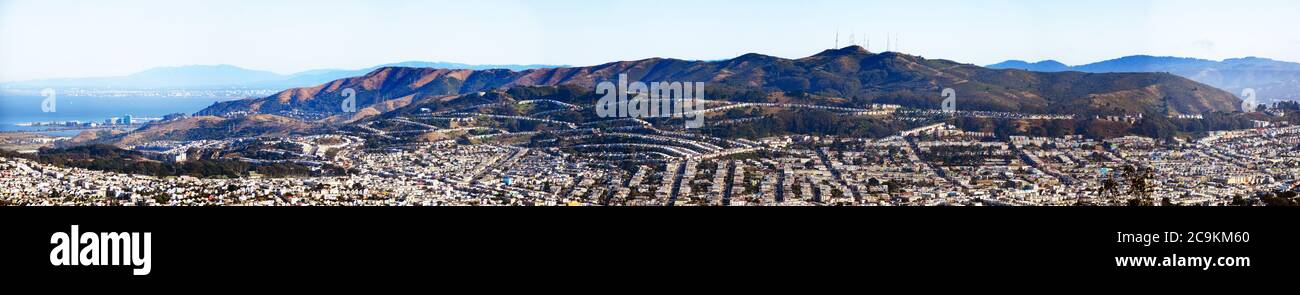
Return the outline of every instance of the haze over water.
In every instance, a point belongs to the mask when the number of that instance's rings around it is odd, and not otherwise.
[[[230,100],[225,98],[154,97],[67,97],[61,96],[56,98],[57,104],[56,111],[51,113],[42,112],[41,103],[45,97],[35,96],[22,96],[0,95],[0,131],[29,130],[34,128],[15,125],[20,123],[62,121],[103,122],[107,119],[127,115],[140,118],[161,117],[168,114],[179,113],[192,114],[216,102]]]

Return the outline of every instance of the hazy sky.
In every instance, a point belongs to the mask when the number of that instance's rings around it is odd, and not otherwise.
[[[884,51],[887,33],[901,36],[901,52],[983,65],[1010,59],[1056,59],[1072,65],[1136,54],[1168,55],[1218,59],[1251,55],[1300,62],[1300,1],[1113,0],[1093,1],[1030,0],[784,1],[659,0],[655,1],[577,0],[390,0],[368,1],[303,0],[113,0],[0,0],[0,82],[43,78],[124,75],[154,67],[200,64],[225,64],[284,73],[323,68],[356,68],[407,60],[446,61],[480,64],[558,64],[581,65],[655,57],[713,60],[754,52],[790,58],[808,56],[835,45],[836,28],[840,31],[840,46],[848,45],[851,33],[861,41],[870,36],[872,52]]]

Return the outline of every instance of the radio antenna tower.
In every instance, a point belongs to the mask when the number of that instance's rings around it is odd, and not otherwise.
[[[895,36],[896,39],[894,43],[896,53],[897,52],[901,52],[901,33]]]
[[[837,26],[835,37],[835,44],[833,48],[830,49],[838,49],[839,47],[839,36],[840,30]]]

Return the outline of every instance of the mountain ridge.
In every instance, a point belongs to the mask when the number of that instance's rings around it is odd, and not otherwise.
[[[1155,73],[1090,74],[1065,72],[1045,73],[991,69],[939,59],[931,59],[894,52],[871,53],[859,47],[851,46],[797,59],[787,59],[754,53],[719,61],[692,61],[668,58],[657,58],[612,62],[594,66],[519,70],[459,70],[424,68],[383,67],[361,76],[341,79],[317,86],[289,89],[268,97],[218,103],[198,113],[202,115],[220,115],[237,112],[261,113],[316,112],[325,115],[339,115],[343,89],[354,88],[358,106],[394,98],[411,96],[417,100],[430,97],[454,95],[524,86],[564,86],[592,87],[600,81],[611,81],[626,73],[631,81],[677,81],[710,83],[710,93],[731,96],[754,91],[820,98],[840,106],[864,106],[876,102],[937,109],[942,88],[954,88],[961,94],[963,107],[974,110],[1019,111],[1034,113],[1076,113],[1085,114],[1162,112],[1172,114],[1197,114],[1205,112],[1237,110],[1240,101],[1230,94],[1171,74]]]
[[[726,60],[701,61],[661,58],[611,62],[587,67],[534,69],[515,71],[502,69],[480,70],[395,67],[381,67],[364,74],[313,86],[288,89],[271,96],[215,103],[189,119],[152,125],[127,134],[96,134],[71,144],[100,142],[124,146],[152,140],[187,140],[220,138],[224,136],[252,137],[318,133],[420,113],[450,111],[513,100],[515,93],[531,99],[549,99],[575,105],[589,105],[595,102],[594,84],[617,80],[620,74],[626,74],[629,81],[657,82],[662,81],[707,82],[706,99],[739,102],[760,102],[866,108],[877,102],[926,109],[938,109],[942,102],[941,90],[952,87],[960,96],[958,109],[1073,114],[1089,121],[1092,115],[1167,114],[1171,115],[1237,111],[1242,102],[1227,92],[1168,73],[1117,73],[1099,74],[1079,72],[1042,73],[1017,70],[1000,70],[894,52],[872,53],[855,48],[826,51],[794,60],[753,53]],[[344,89],[355,89],[355,113],[343,112]],[[570,111],[559,117],[587,123],[594,114]]]
[[[1220,61],[1194,58],[1144,55],[1133,55],[1083,65],[1059,67],[1044,66],[1044,64],[1060,63],[1053,60],[1047,60],[1034,63],[1012,60],[987,66],[999,69],[1016,69],[1043,72],[1055,72],[1074,71],[1094,73],[1142,72],[1168,72],[1236,94],[1241,93],[1246,89],[1255,89],[1262,102],[1300,99],[1300,63],[1290,62],[1257,57],[1230,58]]]
[[[281,89],[312,86],[347,77],[362,75],[377,68],[395,66],[436,67],[442,68],[483,70],[490,69],[502,69],[523,70],[536,68],[565,67],[561,65],[481,65],[447,62],[405,61],[374,66],[356,70],[336,69],[316,69],[287,74],[280,74],[268,71],[255,70],[227,64],[170,66],[152,68],[123,76],[41,79],[0,83],[8,87],[31,88],[100,88],[123,89],[192,89],[215,88],[266,88]]]

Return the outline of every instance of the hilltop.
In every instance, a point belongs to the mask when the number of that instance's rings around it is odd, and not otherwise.
[[[317,85],[339,79],[363,75],[378,68],[387,67],[423,67],[482,70],[493,69],[506,69],[518,71],[537,68],[560,67],[551,65],[475,65],[459,63],[439,62],[408,61],[374,66],[356,70],[330,69],[311,70],[284,75],[266,71],[248,69],[232,65],[194,65],[154,68],[123,76],[78,78],[61,78],[3,83],[5,87],[22,88],[46,88],[131,89],[200,89],[223,88],[262,89],[281,89]]]
[[[695,61],[661,58],[606,63],[596,66],[536,69],[517,71],[503,69],[481,70],[395,67],[378,68],[361,76],[341,79],[313,87],[289,89],[268,97],[218,103],[201,111],[197,115],[219,115],[241,112],[269,114],[313,113],[325,116],[340,115],[344,89],[355,89],[358,109],[380,102],[409,97],[412,101],[523,86],[563,86],[592,87],[598,82],[616,80],[619,74],[626,74],[634,81],[708,82],[708,98],[765,100],[774,97],[790,97],[810,103],[839,106],[863,106],[874,103],[889,103],[921,108],[939,108],[941,89],[952,88],[958,91],[961,109],[1036,113],[1105,114],[1141,113],[1172,114],[1196,114],[1219,111],[1230,112],[1239,109],[1240,101],[1230,93],[1168,73],[1116,73],[1096,74],[1073,72],[1050,73],[992,69],[940,59],[930,59],[896,52],[872,53],[853,45],[797,59],[787,59],[753,53],[722,61]]]
[[[1093,73],[1170,73],[1237,94],[1248,88],[1255,89],[1261,102],[1266,102],[1300,99],[1300,63],[1287,62],[1255,57],[1237,58],[1218,61],[1191,58],[1136,55],[1076,66],[1067,66],[1059,62],[1050,60],[1033,63],[1013,60],[987,66],[996,69],[1017,69],[1041,72],[1056,72],[1073,71]]]
[[[280,137],[312,131],[319,124],[310,124],[299,120],[272,115],[261,114],[235,118],[226,118],[211,116],[199,116],[150,124],[135,131],[124,133],[106,131],[96,132],[86,132],[62,144],[66,146],[93,144],[109,144],[117,146],[129,146],[156,141],[215,140],[236,137]]]

